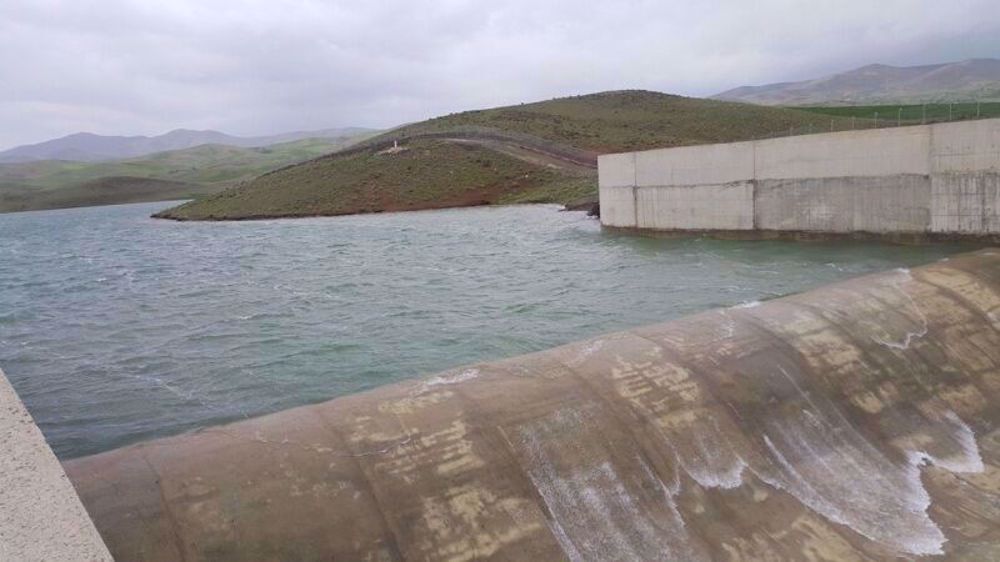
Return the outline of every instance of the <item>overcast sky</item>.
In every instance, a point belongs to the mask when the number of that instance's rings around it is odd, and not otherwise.
[[[699,96],[741,85],[810,78],[875,62],[902,65],[952,61],[973,57],[1000,57],[1000,11],[995,0],[833,0],[635,1],[527,0],[501,1],[432,0],[0,0],[0,149],[81,131],[109,134],[159,134],[175,128],[215,129],[242,135],[343,126],[385,127],[455,111],[612,89],[639,88]]]

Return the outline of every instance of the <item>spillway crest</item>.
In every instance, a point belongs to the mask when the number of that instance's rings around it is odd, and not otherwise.
[[[484,363],[268,416],[139,444],[65,463],[67,471],[116,560],[678,560],[880,560],[903,559],[999,560],[1000,552],[1000,251],[982,250],[915,269],[886,272],[763,303],[718,310],[498,362]]]

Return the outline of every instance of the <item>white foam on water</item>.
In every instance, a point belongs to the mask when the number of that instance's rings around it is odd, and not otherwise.
[[[631,561],[636,560],[674,560],[697,561],[708,560],[707,555],[696,549],[673,499],[673,495],[640,456],[628,460],[639,465],[640,482],[622,480],[615,465],[617,460],[600,445],[591,441],[596,422],[585,412],[563,409],[549,416],[518,427],[511,445],[526,456],[525,469],[552,517],[550,528],[569,560]],[[656,506],[655,497],[662,497],[662,504]],[[643,497],[650,491],[655,491],[654,497]],[[567,467],[567,461],[576,463]]]
[[[985,467],[977,445],[974,432],[953,411],[948,411],[943,414],[945,419],[954,429],[953,437],[961,450],[961,454],[944,457],[939,457],[923,451],[908,451],[908,457],[914,466],[920,466],[929,463],[954,473],[980,473],[984,471]]]
[[[470,368],[455,374],[447,375],[439,375],[431,378],[424,382],[424,387],[430,387],[442,385],[450,385],[473,379],[479,376],[480,372],[479,369],[474,368]]]
[[[903,465],[891,460],[865,438],[833,404],[806,392],[785,369],[778,369],[804,399],[807,406],[799,414],[786,416],[780,425],[773,421],[763,438],[779,470],[775,475],[757,474],[764,480],[789,492],[805,505],[833,521],[846,525],[863,536],[904,553],[918,555],[939,554],[946,539],[941,531],[926,513],[931,499],[920,478],[919,466],[911,461]],[[789,462],[790,455],[798,462]]]
[[[901,350],[907,350],[914,340],[922,338],[927,335],[929,328],[929,321],[920,306],[907,292],[903,290],[899,283],[893,283],[891,286],[907,299],[921,322],[921,327],[916,330],[910,330],[905,333],[899,341],[891,341],[879,336],[871,336],[872,340],[879,344],[892,349]],[[903,273],[904,280],[912,280],[912,275],[909,269],[905,268],[897,268],[897,272]]]
[[[584,346],[568,364],[572,367],[578,366],[582,364],[591,356],[605,346],[605,340],[599,339],[590,342]]]
[[[920,479],[919,469],[911,463],[899,466],[880,454],[873,455],[861,444],[831,427],[802,429],[805,420],[799,419],[770,429],[763,438],[777,469],[775,474],[758,473],[762,480],[791,494],[802,503],[831,521],[845,525],[861,535],[903,553],[918,555],[941,554],[945,536],[925,512],[931,501]]]
[[[926,325],[923,329],[916,331],[908,331],[899,342],[890,341],[877,336],[872,336],[872,340],[886,347],[899,350],[907,350],[914,339],[918,339],[924,337],[927,333],[927,328]]]
[[[637,456],[636,460],[647,479],[651,481],[655,481],[662,492],[668,506],[677,518],[681,525],[686,525],[676,506],[674,498],[680,489],[679,474],[674,473],[675,479],[668,487],[657,474],[653,472],[646,462],[642,458]]]
[[[762,438],[765,448],[765,462],[747,463],[732,445],[714,417],[698,417],[675,437],[663,433],[663,438],[676,454],[678,464],[700,487],[730,489],[742,485],[744,475],[750,473],[772,487],[785,491],[811,510],[832,522],[846,526],[864,537],[892,549],[903,557],[942,554],[946,538],[927,512],[932,500],[921,479],[921,467],[929,463],[952,472],[981,472],[984,468],[973,431],[954,412],[948,411],[931,419],[921,418],[927,427],[912,430],[950,439],[959,452],[945,457],[908,449],[901,450],[906,461],[891,458],[859,432],[831,401],[803,389],[789,373],[779,367],[780,371],[803,399],[802,409],[768,421]],[[660,483],[668,494],[667,503],[673,510],[680,487],[670,488]]]
[[[558,520],[553,518],[549,520],[549,525],[561,547],[570,562],[582,562],[585,560],[564,530]],[[543,495],[543,500],[545,499]]]
[[[716,419],[712,418],[709,423],[704,421],[691,427],[684,437],[691,440],[685,442],[690,446],[684,448],[683,454],[676,451],[680,465],[689,476],[704,488],[734,489],[742,484],[742,473],[747,466],[743,459],[735,452],[719,427]]]
[[[171,384],[166,382],[162,378],[155,376],[133,375],[130,377],[143,382],[152,384],[165,390],[182,400],[203,403],[199,397],[192,393],[184,390]]]
[[[725,318],[725,323],[720,325],[719,336],[718,340],[724,340],[732,338],[735,333],[736,323],[727,313],[726,309],[719,309],[718,313]]]
[[[741,303],[732,307],[736,309],[744,309],[755,308],[763,304],[757,300],[752,300],[754,301],[749,301]]]
[[[942,459],[921,451],[903,450],[906,461],[893,460],[865,439],[830,402],[811,397],[796,385],[796,389],[806,398],[804,409],[767,424],[763,437],[767,460],[763,464],[746,462],[730,444],[714,418],[699,418],[685,432],[685,448],[676,449],[678,465],[702,488],[732,489],[742,485],[747,472],[774,488],[785,491],[814,512],[904,556],[942,555],[946,537],[927,513],[932,501],[921,479],[921,467],[929,463],[954,472],[978,472],[984,469],[973,431],[953,412],[948,411],[935,420],[926,420],[928,433],[949,435],[960,452]],[[527,453],[526,472],[552,515],[551,530],[570,560],[704,560],[706,556],[690,536],[676,502],[682,484],[666,485],[639,455],[632,460],[639,467],[641,485],[623,480],[608,452],[587,440],[595,422],[588,414],[566,409],[518,428],[516,447]],[[651,498],[640,499],[641,490],[654,490],[663,503],[658,510],[648,507]],[[583,465],[566,465],[587,458]]]

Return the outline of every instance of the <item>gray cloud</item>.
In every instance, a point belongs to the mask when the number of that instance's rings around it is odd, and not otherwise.
[[[808,78],[873,62],[915,64],[1000,55],[1000,14],[993,0],[957,0],[947,3],[911,0],[792,1],[782,0],[692,2],[632,0],[598,5],[566,0],[514,0],[502,3],[449,0],[322,1],[318,0],[5,0],[0,6],[0,148],[84,130],[105,134],[155,134],[177,127],[218,129],[237,134],[263,134],[277,131],[352,125],[389,126],[453,111],[611,89],[644,88],[688,95],[706,95],[739,85]]]

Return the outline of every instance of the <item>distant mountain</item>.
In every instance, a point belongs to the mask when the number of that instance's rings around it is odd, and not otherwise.
[[[340,139],[374,131],[362,128],[351,127],[309,131],[299,131],[260,137],[238,137],[211,130],[202,131],[179,129],[157,136],[105,136],[88,133],[78,133],[41,143],[16,147],[0,153],[0,163],[14,163],[47,160],[57,160],[93,162],[139,157],[160,152],[184,149],[207,144],[213,144],[240,147],[259,147],[311,138]]]
[[[367,132],[348,137],[327,139],[311,138],[259,147],[238,147],[214,144],[206,144],[184,149],[161,152],[134,158],[97,162],[76,162],[53,160],[0,164],[0,213],[68,207],[164,200],[187,199],[214,193],[240,182],[249,180],[263,173],[330,153],[367,138],[372,134]]]
[[[943,101],[1000,100],[1000,59],[969,59],[961,62],[905,67],[875,64],[813,80],[778,83],[759,86],[743,86],[712,96],[714,99],[745,102],[763,105],[795,105],[905,103],[938,102]]]

